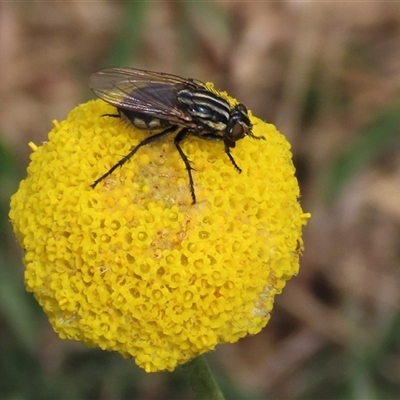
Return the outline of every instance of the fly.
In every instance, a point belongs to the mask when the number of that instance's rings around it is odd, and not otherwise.
[[[186,79],[170,74],[130,68],[109,68],[93,73],[90,78],[90,88],[99,98],[116,107],[118,114],[109,116],[123,117],[128,120],[137,128],[150,131],[161,131],[144,139],[125,156],[93,183],[90,187],[95,188],[97,184],[113,173],[117,168],[123,165],[142,147],[161,140],[170,134],[175,133],[174,144],[182,159],[188,174],[192,204],[196,204],[196,198],[190,162],[180,146],[181,142],[189,136],[195,136],[202,139],[223,142],[225,151],[237,172],[242,172],[229,150],[235,147],[237,141],[247,136],[257,139],[266,139],[254,135],[246,107],[240,103],[231,107],[228,102],[216,93],[208,89],[204,83],[193,79]]]

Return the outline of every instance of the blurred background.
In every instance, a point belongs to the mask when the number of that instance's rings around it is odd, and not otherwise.
[[[16,190],[29,162],[29,140],[39,144],[46,140],[54,119],[62,120],[73,107],[93,97],[87,85],[89,75],[97,69],[108,66],[126,66],[167,72],[211,82],[241,101],[259,117],[276,125],[292,144],[297,174],[302,191],[301,204],[313,216],[304,232],[305,246],[300,272],[277,298],[270,323],[259,335],[246,338],[233,345],[221,345],[207,357],[228,399],[400,399],[400,96],[400,4],[395,2],[236,2],[213,1],[109,2],[0,2],[0,399],[131,399],[154,400],[194,398],[180,368],[172,373],[147,374],[120,356],[59,339],[31,295],[24,291],[22,253],[15,241],[8,218],[9,198]]]

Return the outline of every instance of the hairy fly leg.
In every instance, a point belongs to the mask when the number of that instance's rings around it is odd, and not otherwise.
[[[231,153],[230,152],[230,148],[235,146],[229,146],[226,142],[224,137],[213,133],[209,133],[207,134],[199,135],[198,137],[206,140],[217,141],[223,141],[225,145],[225,153],[227,154],[235,169],[240,173],[242,172],[242,169],[238,166]]]
[[[190,188],[192,200],[192,204],[193,206],[196,202],[196,198],[195,194],[194,183],[191,171],[193,169],[190,164],[190,162],[186,155],[180,146],[180,142],[185,139],[188,135],[190,130],[186,129],[182,129],[175,137],[174,139],[174,143],[185,165],[186,169],[188,173]]]
[[[131,151],[119,161],[104,174],[99,178],[90,186],[94,189],[97,185],[97,184],[106,178],[114,172],[117,168],[122,166],[142,147],[150,144],[160,140],[167,136],[179,128],[176,126],[172,126],[160,133],[148,137],[141,141],[138,145],[131,149]]]

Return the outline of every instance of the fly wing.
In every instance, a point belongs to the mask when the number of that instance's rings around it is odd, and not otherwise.
[[[174,75],[129,68],[111,68],[97,71],[91,75],[89,85],[93,92],[100,98],[116,107],[141,113],[170,121],[172,123],[187,126],[191,126],[192,118],[177,100],[177,92],[185,88],[197,88],[201,87],[202,83],[198,81],[184,79]]]

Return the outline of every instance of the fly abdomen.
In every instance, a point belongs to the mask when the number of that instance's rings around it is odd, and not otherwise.
[[[136,127],[139,129],[143,129],[154,130],[171,126],[171,125],[167,120],[136,112],[135,111],[118,108],[119,114],[123,117],[129,121]]]

